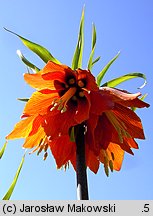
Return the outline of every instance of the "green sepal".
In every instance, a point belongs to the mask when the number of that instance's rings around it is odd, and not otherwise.
[[[7,192],[4,196],[2,200],[9,200],[13,192],[15,187],[20,173],[25,159],[25,153],[24,156],[23,156],[17,171],[13,180]]]
[[[27,60],[23,54],[22,54],[20,50],[17,50],[17,54],[23,63],[31,69],[33,70],[31,71],[35,71],[33,72],[37,73],[41,70],[40,69],[28,60]]]
[[[118,53],[114,58],[110,60],[107,64],[101,71],[97,76],[97,85],[100,86],[102,80],[107,71],[114,61],[119,57],[120,53],[119,51]]]
[[[18,98],[17,100],[24,102],[28,102],[30,100],[27,98]]]
[[[60,63],[46,48],[38,44],[26,39],[26,38],[23,37],[5,28],[3,28],[7,31],[15,35],[20,38],[24,45],[30,49],[30,50],[36,54],[46,63],[50,60],[58,64],[60,64]]]
[[[147,83],[146,80],[146,76],[144,74],[140,73],[128,73],[128,74],[118,77],[107,82],[102,85],[102,87],[106,86],[110,87],[114,87],[122,83],[123,82],[127,81],[134,78],[143,78],[145,80],[142,86],[138,88],[143,88],[146,84]]]
[[[0,150],[0,159],[1,159],[5,151],[7,145],[7,141],[6,141]]]
[[[93,60],[96,44],[96,28],[94,24],[93,23],[92,32],[92,44],[91,49],[92,47],[88,62],[88,69],[91,70],[94,64],[93,65]],[[94,63],[96,63],[95,60]]]
[[[73,70],[78,69],[76,68],[81,68],[82,66],[83,49],[84,47],[84,9],[83,7],[82,15],[81,17],[79,31],[78,40],[75,51],[73,57],[72,62],[72,66],[71,66]]]

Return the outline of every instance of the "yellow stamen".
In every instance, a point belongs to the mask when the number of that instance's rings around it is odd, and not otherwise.
[[[91,91],[85,88],[82,88],[82,90],[86,91],[89,95]]]
[[[38,150],[39,151],[38,149],[40,149],[42,145],[45,145],[43,144],[44,142],[45,137],[41,139],[39,143],[35,148],[33,148],[35,149],[28,153],[31,154],[32,154]],[[37,153],[39,154],[41,152]],[[42,151],[42,150],[41,149],[41,151]]]
[[[77,89],[76,87],[72,87],[60,98],[58,98],[54,100],[52,105],[54,106],[49,110],[51,111],[55,109],[56,106],[58,111],[59,109],[61,112],[62,113],[66,111],[67,110],[66,106],[67,108],[67,104],[71,97],[72,98],[75,94]]]
[[[39,148],[38,152],[37,153],[38,156],[42,151],[44,149],[44,145],[41,145]]]
[[[44,146],[44,151],[47,152],[48,146],[47,142]]]
[[[63,108],[61,111],[61,113],[63,113],[67,111],[67,109],[68,108],[64,107]]]
[[[129,137],[127,138],[131,137],[129,133],[128,134],[127,129],[124,123],[116,116],[115,116],[113,112],[109,111],[104,113],[106,114],[106,115],[109,120],[112,124],[116,130],[118,134],[120,142],[123,143],[123,137]]]
[[[48,155],[48,153],[46,151],[43,158],[43,160],[47,160],[46,159]]]
[[[50,111],[53,111],[55,109],[54,105],[51,109],[50,107]]]

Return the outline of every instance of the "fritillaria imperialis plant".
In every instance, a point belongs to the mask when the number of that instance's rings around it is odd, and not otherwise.
[[[8,140],[20,138],[26,139],[22,147],[32,149],[30,153],[36,152],[39,154],[44,151],[44,161],[48,155],[48,149],[50,149],[56,161],[57,168],[63,167],[67,168],[71,162],[77,174],[77,185],[78,199],[88,199],[88,192],[86,170],[87,166],[92,172],[97,173],[100,164],[104,164],[104,169],[107,176],[109,175],[109,171],[120,170],[125,152],[133,155],[132,148],[138,149],[138,145],[134,138],[145,139],[142,125],[140,119],[134,111],[135,108],[139,108],[148,107],[149,105],[139,98],[140,92],[133,94],[126,91],[115,88],[120,83],[133,78],[140,77],[145,79],[145,75],[140,73],[133,73],[122,76],[107,82],[102,85],[101,82],[110,65],[118,58],[119,53],[103,68],[96,78],[92,75],[92,68],[98,61],[100,57],[93,60],[96,42],[96,30],[94,24],[92,34],[92,47],[88,63],[87,69],[82,69],[82,60],[84,41],[84,11],[83,9],[80,25],[78,40],[71,67],[65,65],[59,62],[47,49],[16,34],[27,47],[41,58],[45,63],[44,67],[40,69],[33,64],[28,60],[18,51],[20,58],[29,68],[28,73],[24,73],[24,81],[36,90],[29,99],[19,99],[26,102],[21,119],[15,126],[12,132],[5,138]]]

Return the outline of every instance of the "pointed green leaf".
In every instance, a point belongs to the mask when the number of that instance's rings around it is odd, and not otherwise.
[[[102,80],[107,71],[112,64],[118,57],[120,53],[119,51],[118,54],[112,59],[108,62],[108,63],[102,70],[98,75],[97,78],[97,85],[100,86]]]
[[[91,70],[93,65],[93,58],[95,50],[96,44],[96,28],[94,24],[93,23],[92,32],[92,49],[89,57],[88,64],[88,69]]]
[[[30,49],[30,50],[36,54],[46,63],[50,60],[56,63],[60,64],[60,62],[54,57],[53,56],[47,49],[40,45],[30,41],[23,37],[5,28],[3,28],[7,31],[15,35],[20,38],[24,45]]]
[[[146,84],[146,76],[144,74],[140,73],[130,73],[125,75],[124,75],[111,80],[103,84],[102,87],[106,86],[110,87],[114,87],[120,84],[121,84],[121,83],[134,78],[143,78],[144,80],[144,82],[142,86],[138,88],[143,88]]]
[[[92,48],[93,50],[96,44],[96,38],[97,40],[96,32],[96,28],[94,24],[93,23],[92,32]]]
[[[149,94],[146,94],[144,95],[139,99],[143,101],[147,96]],[[130,108],[134,111],[138,108],[135,107]]]
[[[0,150],[0,159],[1,159],[5,151],[7,145],[7,141],[6,141]]]
[[[13,180],[7,192],[3,198],[3,200],[9,200],[13,192],[15,187],[20,173],[24,162],[25,157],[25,153],[24,156],[23,156],[17,171]]]
[[[24,102],[28,102],[29,99],[27,98],[18,98],[18,100]]]
[[[97,63],[100,59],[101,57],[100,56],[96,58],[92,63],[92,68],[96,62]]]
[[[82,66],[83,49],[84,47],[84,7],[83,9],[81,18],[80,25],[78,39],[77,45],[76,47],[72,61],[72,69],[74,70],[78,68],[81,68]]]
[[[20,50],[17,50],[17,54],[24,64],[26,65],[35,72],[36,72],[36,73],[40,71],[40,69],[33,64],[24,57]]]

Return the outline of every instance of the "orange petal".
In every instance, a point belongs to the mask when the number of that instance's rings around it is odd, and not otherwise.
[[[132,152],[131,148],[128,143],[128,139],[126,142],[125,139],[123,139],[123,143],[119,143],[119,145],[121,148],[123,150],[132,155],[134,155],[133,150]],[[115,144],[116,144],[116,143],[115,142]]]
[[[35,118],[35,116],[32,116],[27,118],[23,120],[22,120],[16,124],[13,131],[8,135],[7,135],[6,139],[11,139],[24,138],[28,136],[31,131],[32,127],[33,121]]]
[[[74,72],[70,70],[71,71],[64,70],[66,71],[60,71],[50,72],[43,74],[42,73],[42,78],[45,80],[55,81],[55,80],[65,84],[67,80],[67,78],[72,77],[74,77],[75,80],[75,74]]]
[[[37,133],[38,130],[42,122],[43,118],[42,116],[38,115],[34,120],[33,122],[31,131],[29,135],[30,136],[35,135],[33,134]]]
[[[119,171],[121,168],[124,157],[124,151],[120,148],[121,147],[115,144],[111,143],[110,143],[108,147],[108,150],[107,151],[110,159],[112,160],[111,152],[113,152],[114,156],[113,166],[115,170]]]
[[[67,70],[71,70],[68,66],[64,65],[60,65],[54,62],[50,61],[49,60],[43,69],[42,69],[40,73],[43,74],[50,72],[61,71],[65,71],[67,68]]]
[[[89,167],[90,170],[96,174],[99,168],[99,161],[93,152],[89,150],[91,149],[87,148],[86,149],[86,166]]]
[[[64,165],[70,160],[72,154],[73,155],[75,151],[75,144],[74,142],[70,142],[70,140],[69,136],[63,136],[49,143],[50,148],[55,159],[56,160],[57,168],[61,168]]]
[[[69,106],[66,112],[62,113],[60,111],[56,110],[55,111],[56,115],[54,115],[54,110],[46,115],[44,118],[45,119],[43,125],[45,132],[48,136],[51,136],[51,139],[54,139],[58,137],[69,133],[69,128],[77,124],[76,120],[75,122],[74,119],[75,111],[76,111],[74,106],[74,108],[70,106]]]
[[[39,90],[42,89],[47,89],[47,88],[51,89],[55,89],[54,83],[54,79],[48,80],[43,79],[42,74],[44,77],[44,74],[48,73],[53,72],[56,79],[57,77],[57,81],[60,74],[65,74],[65,70],[69,71],[73,71],[70,68],[64,65],[59,65],[53,62],[49,61],[46,65],[39,73],[35,74],[24,74],[24,78],[25,80],[30,86]],[[54,73],[54,72],[58,72],[56,73]],[[63,76],[62,77],[63,79]],[[63,81],[64,83],[64,80]]]
[[[101,148],[103,149],[107,149],[108,146],[112,138],[112,130],[114,129],[109,121],[106,116],[104,112],[103,115],[100,116],[95,130],[94,132],[96,145],[99,146],[100,150]]]
[[[78,99],[78,104],[76,112],[74,117],[75,121],[79,124],[88,119],[89,117],[90,106],[91,106],[90,102],[87,97],[85,97],[81,99]]]
[[[139,149],[137,148],[139,148],[138,145],[134,139],[125,137],[124,140],[126,140],[126,141],[131,148]]]
[[[38,74],[24,74],[24,80],[32,87],[38,90],[45,89],[55,89],[54,85],[54,81],[52,80],[53,81],[45,80],[43,79],[40,73],[36,73]]]
[[[136,147],[136,143],[133,138],[122,136],[122,143],[119,137],[117,132],[114,130],[112,132],[112,137],[111,142],[120,146],[121,148],[122,149],[130,154],[134,155],[134,154],[131,149],[132,148],[131,144],[135,144],[135,149]],[[133,143],[132,141],[133,139]]]
[[[47,94],[58,93],[58,91],[57,90],[43,89],[38,91],[43,94]]]
[[[94,92],[93,90],[90,94],[91,106],[90,112],[94,113],[98,115],[100,115],[105,111],[113,109],[114,105],[114,103],[109,95],[105,95],[100,93],[100,91]]]
[[[131,136],[132,137],[134,138],[145,139],[142,125],[141,120],[136,114],[135,112],[134,112],[130,109],[118,104],[118,105],[115,106],[114,110],[112,110],[115,115],[124,123],[126,128],[127,128],[126,130]]]
[[[39,144],[44,137],[45,137],[45,133],[42,127],[39,127],[38,131],[34,135],[30,136],[27,137],[23,145],[24,148],[32,148],[38,145],[39,145]]]
[[[142,108],[147,107],[147,109],[150,105],[147,103],[143,101],[138,98],[135,98],[135,99],[127,101],[120,101],[117,103],[121,103],[119,104],[129,107],[133,107]]]
[[[121,90],[113,88],[106,87],[102,87],[100,88],[101,94],[102,94],[111,96],[113,101],[121,104],[124,106],[133,107],[138,107],[140,108],[145,107],[149,107],[149,104],[146,103],[139,99],[138,98],[141,94],[140,92],[133,94],[126,91]]]
[[[99,153],[99,149],[100,147],[98,143],[98,146],[96,141],[97,137],[96,139],[94,132],[97,125],[98,119],[100,117],[94,114],[90,113],[89,119],[88,119],[86,124],[87,128],[87,130],[85,138],[86,145],[88,145],[91,151],[92,150],[97,156]]]
[[[42,115],[46,114],[51,106],[51,104],[53,100],[53,99],[58,97],[58,94],[57,93],[47,94],[43,94],[40,92],[34,92],[28,102],[27,102],[23,112],[24,114],[35,115],[33,114],[38,114]]]
[[[63,83],[65,83],[65,72],[61,72],[57,71],[55,72],[51,72],[43,74],[42,73],[42,78],[45,80],[47,80],[50,81],[48,80],[52,81],[57,80]]]
[[[110,143],[106,151],[102,150],[101,151],[99,155],[99,158],[100,162],[104,163],[104,157],[106,153],[108,161],[111,160],[113,163],[113,169],[117,171],[119,171],[121,168],[124,157],[124,150],[122,150],[120,146],[111,142]]]
[[[142,94],[140,92],[133,94],[122,91],[114,88],[106,87],[101,87],[100,90],[102,94],[106,95],[106,94],[110,95],[115,99],[128,101],[126,100],[132,100],[136,98]]]

